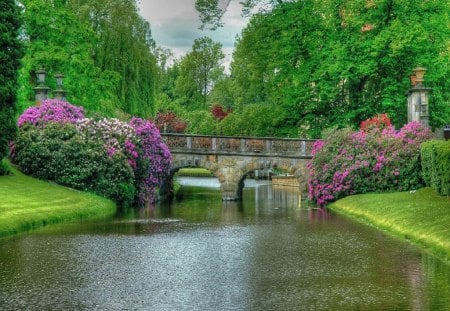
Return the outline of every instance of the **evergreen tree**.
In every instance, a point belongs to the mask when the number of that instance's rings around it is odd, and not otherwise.
[[[1,162],[1,159],[7,155],[8,151],[8,142],[13,139],[16,131],[15,116],[16,107],[17,77],[17,71],[20,65],[20,59],[22,55],[22,47],[19,38],[19,33],[21,24],[20,19],[20,11],[15,0],[1,0],[0,5],[0,176],[7,171]]]

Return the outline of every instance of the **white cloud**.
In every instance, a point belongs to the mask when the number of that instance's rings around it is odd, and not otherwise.
[[[232,0],[229,5],[222,19],[225,26],[214,31],[203,31],[199,29],[200,23],[198,13],[195,9],[195,0],[143,0],[139,2],[140,13],[144,18],[150,22],[153,37],[158,45],[171,49],[178,58],[185,54],[190,50],[195,39],[204,36],[211,37],[214,41],[219,42],[223,45],[224,54],[226,54],[225,67],[228,68],[231,60],[231,56],[234,45],[235,37],[247,23],[248,19],[241,17],[241,6],[238,0]]]

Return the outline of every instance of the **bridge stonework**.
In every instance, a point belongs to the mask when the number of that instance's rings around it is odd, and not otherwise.
[[[170,196],[173,180],[173,176],[179,169],[187,167],[201,167],[207,169],[219,179],[223,201],[241,200],[244,181],[247,175],[256,170],[266,168],[279,168],[296,177],[299,183],[301,193],[306,192],[306,182],[308,171],[306,166],[307,162],[311,157],[310,152],[313,140],[266,138],[246,138],[202,136],[174,134],[162,134],[163,138],[171,151],[173,160],[170,175],[160,191],[162,196]]]

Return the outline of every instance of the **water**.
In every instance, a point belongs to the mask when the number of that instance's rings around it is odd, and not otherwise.
[[[0,240],[0,310],[450,310],[450,267],[404,242],[387,236],[375,230],[320,210],[307,210],[301,207],[298,193],[282,190],[274,190],[263,182],[251,182],[246,184],[243,203],[222,203],[216,188],[187,188],[183,195],[183,200],[149,210],[125,213],[112,219],[48,227],[32,233]]]

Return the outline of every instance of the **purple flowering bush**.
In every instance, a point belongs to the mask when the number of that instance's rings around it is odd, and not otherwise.
[[[24,111],[22,115],[21,114],[18,120],[18,127],[21,128],[25,124],[29,124],[34,126],[41,127],[50,122],[63,123],[70,123],[75,124],[79,120],[84,119],[84,112],[83,107],[74,106],[67,102],[54,99],[48,99],[43,101],[42,101],[40,106],[36,106],[30,107]]]
[[[132,119],[129,124],[115,119],[105,119],[97,120],[84,118],[83,110],[66,102],[47,100],[39,107],[33,107],[26,110],[19,118],[19,132],[15,143],[11,145],[11,153],[13,160],[24,172],[42,179],[51,180],[61,184],[82,190],[92,191],[115,200],[121,206],[128,206],[137,202],[142,205],[146,203],[154,202],[157,188],[169,172],[171,159],[170,153],[167,147],[163,142],[158,129],[149,121],[136,118]]]
[[[103,119],[97,120],[87,118],[77,121],[76,126],[81,138],[86,141],[94,140],[95,141],[102,142],[107,151],[109,157],[112,157],[118,153],[122,154],[126,157],[129,164],[133,169],[136,169],[136,163],[138,156],[136,144],[137,144],[137,138],[132,127],[128,124],[117,119]]]
[[[323,206],[330,202],[348,195],[369,192],[404,191],[423,187],[423,181],[421,177],[420,144],[431,137],[430,131],[418,122],[410,122],[397,132],[391,124],[383,128],[373,127],[355,132],[349,129],[337,130],[327,135],[323,141],[318,141],[314,144],[312,152],[314,158],[308,163],[309,173],[308,183],[310,199],[314,200],[319,206]]]
[[[136,174],[136,181],[138,192],[138,203],[141,205],[147,202],[153,203],[156,198],[155,196],[157,187],[162,183],[164,179],[169,173],[171,161],[171,155],[169,150],[163,141],[158,129],[152,122],[139,118],[135,117],[131,119],[130,124],[133,128],[138,139],[139,145],[138,151],[139,157]]]

